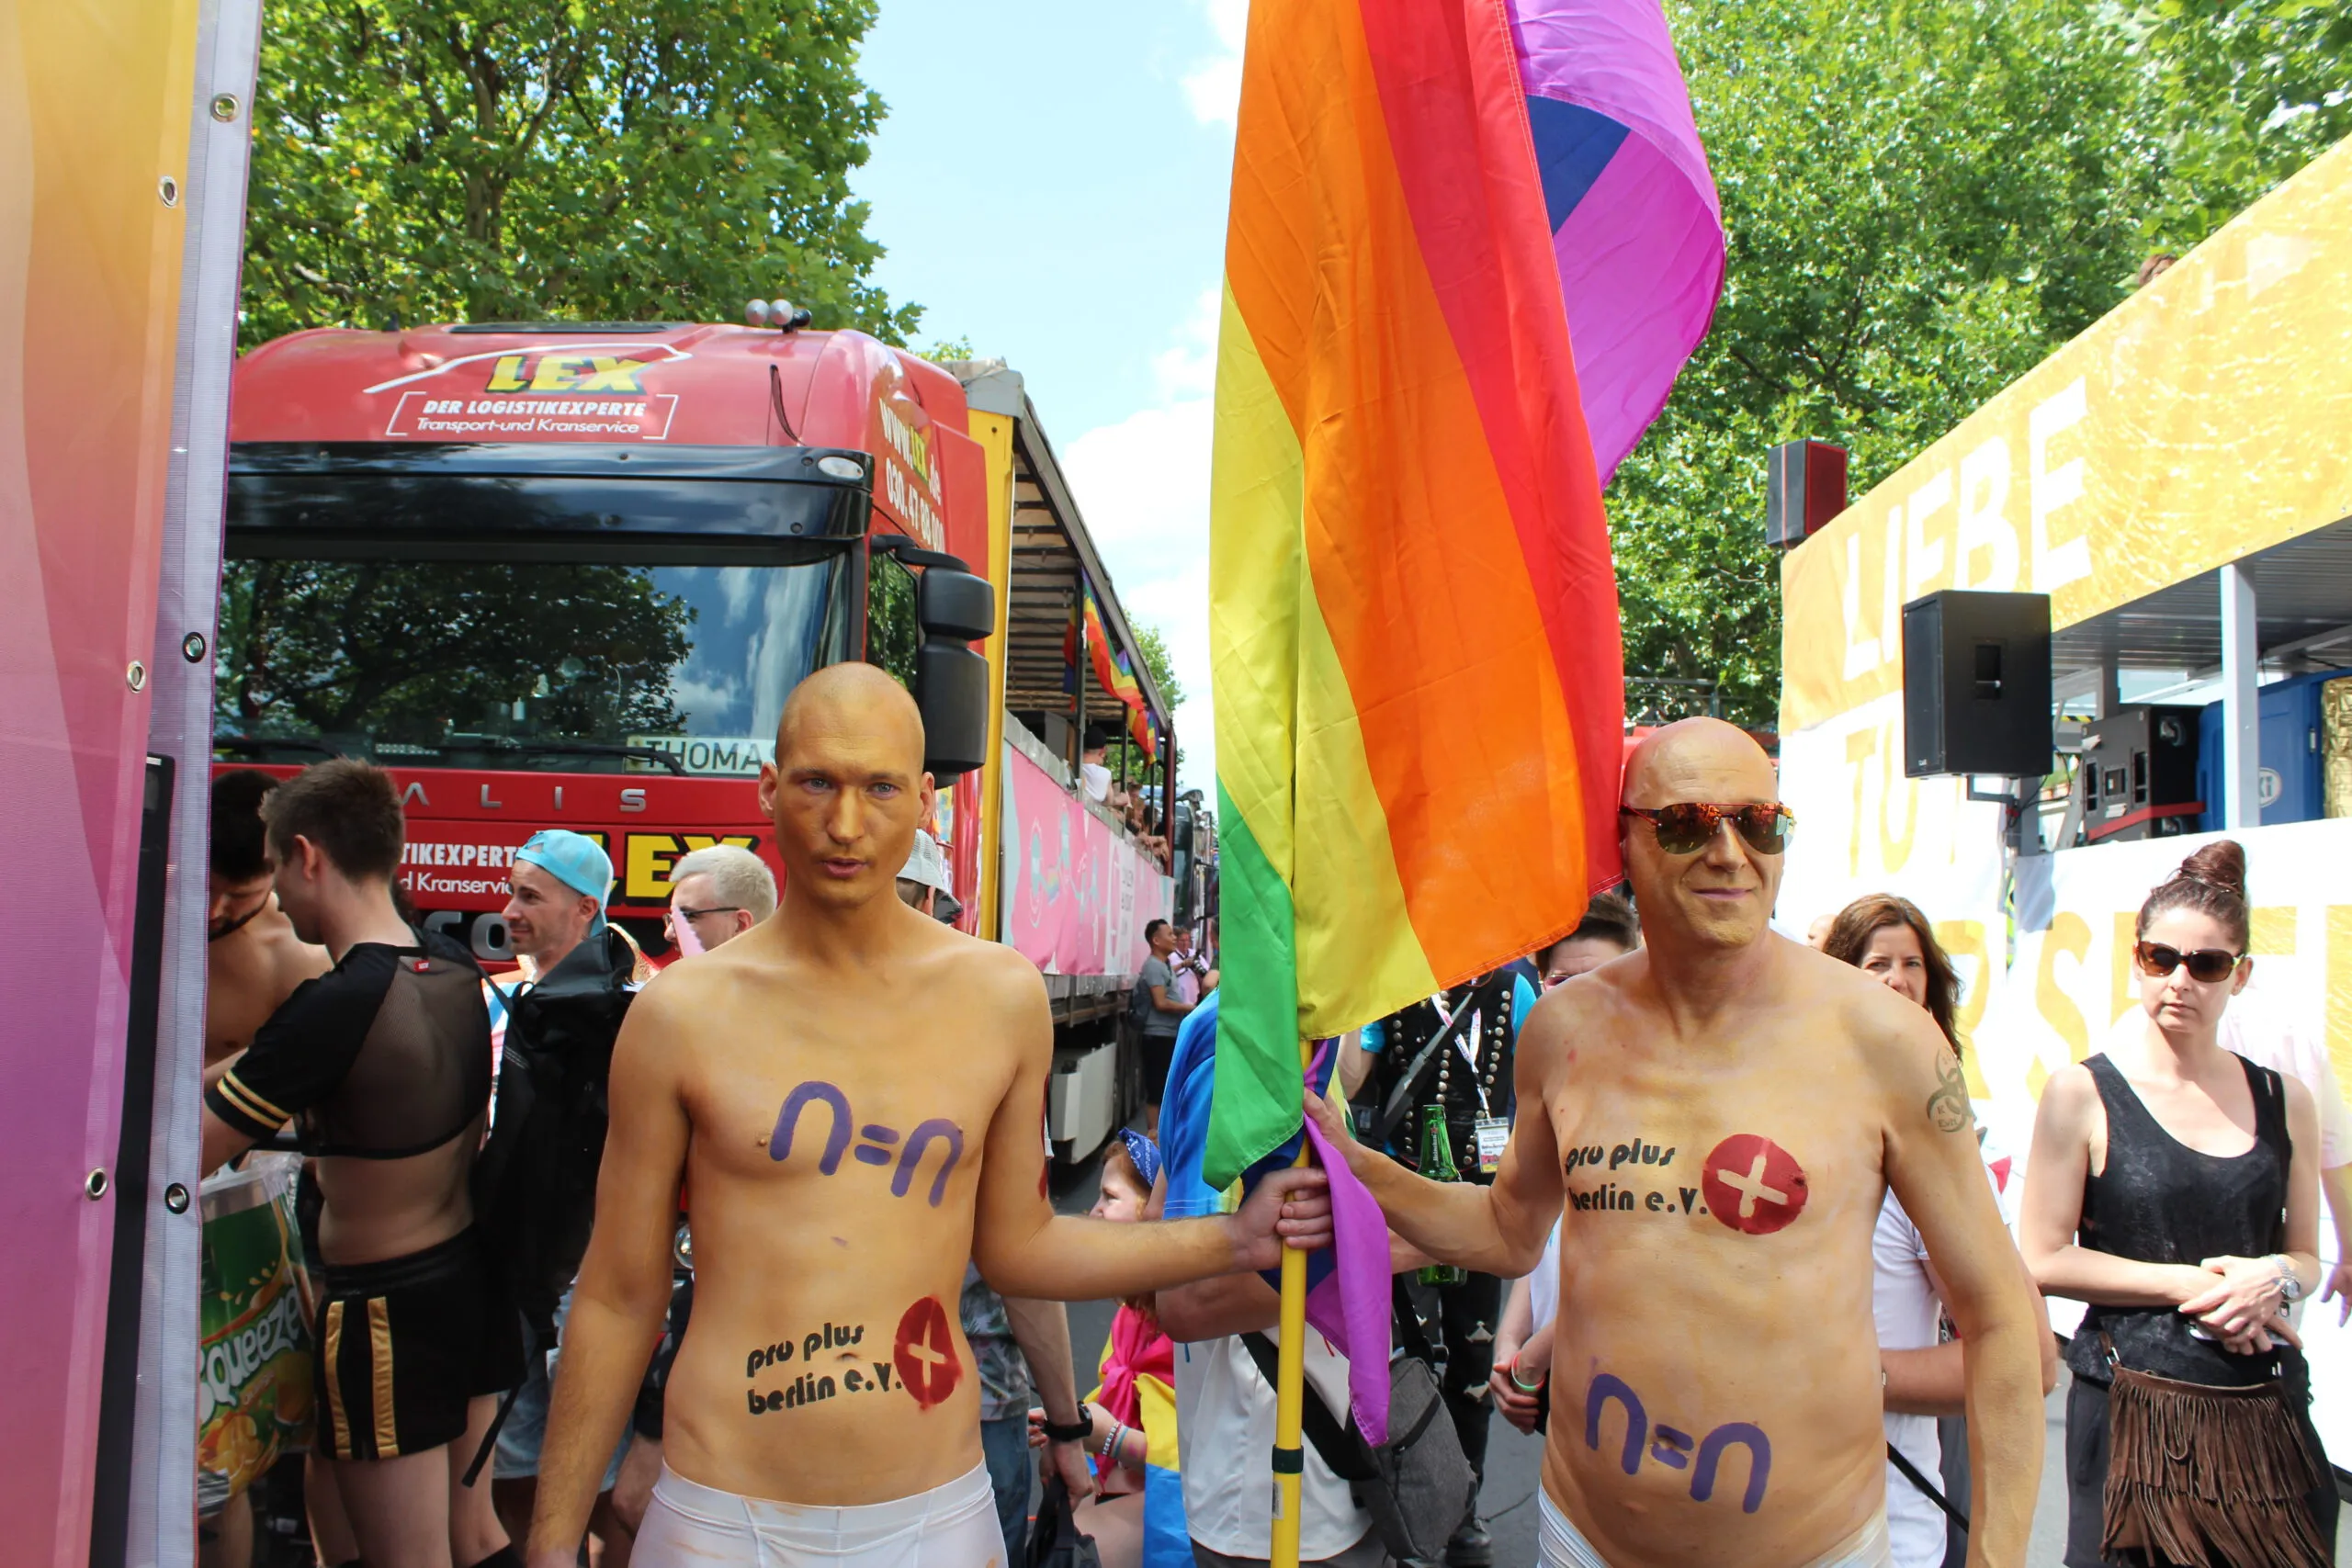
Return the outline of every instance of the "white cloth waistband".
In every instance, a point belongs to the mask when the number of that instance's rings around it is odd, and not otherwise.
[[[926,1493],[876,1504],[827,1507],[744,1497],[688,1481],[665,1465],[655,1486],[631,1557],[638,1568],[797,1568],[804,1563],[827,1563],[841,1568],[973,1568],[1002,1562],[1004,1547],[985,1465]]]
[[[1546,1493],[1539,1491],[1539,1562],[1542,1568],[1611,1568]],[[1826,1553],[1794,1568],[1892,1568],[1892,1551],[1885,1513],[1882,1509],[1861,1529]]]

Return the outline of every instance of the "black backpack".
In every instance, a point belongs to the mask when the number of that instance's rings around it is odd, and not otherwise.
[[[1127,1020],[1134,1032],[1140,1035],[1157,1010],[1152,998],[1150,987],[1139,972],[1134,982],[1128,997]]]
[[[553,1345],[555,1308],[578,1270],[593,1226],[595,1188],[609,1117],[608,1083],[612,1049],[634,993],[629,987],[637,954],[609,928],[594,936],[510,1001],[491,1135],[473,1170],[476,1221],[492,1257],[499,1261],[513,1299],[543,1345]]]

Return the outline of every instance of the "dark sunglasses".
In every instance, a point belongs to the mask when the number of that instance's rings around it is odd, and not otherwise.
[[[2166,944],[2141,942],[2134,948],[2134,956],[2143,973],[2153,977],[2165,978],[2185,964],[2192,980],[2211,985],[2230,978],[2245,956],[2220,948],[2183,952]]]
[[[1659,848],[1669,854],[1690,854],[1703,850],[1728,819],[1749,846],[1760,853],[1778,854],[1785,851],[1795,819],[1792,810],[1781,803],[1715,805],[1699,802],[1682,802],[1657,808],[1620,807],[1621,815],[1641,818],[1653,824]]]

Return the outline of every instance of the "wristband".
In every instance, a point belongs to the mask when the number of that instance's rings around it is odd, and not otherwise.
[[[1532,1394],[1540,1391],[1544,1386],[1546,1380],[1544,1376],[1539,1375],[1535,1382],[1532,1383],[1522,1381],[1515,1361],[1510,1369],[1510,1376],[1515,1387],[1524,1393]]]
[[[1099,1450],[1098,1457],[1107,1464],[1117,1464],[1117,1451],[1127,1429],[1124,1424],[1114,1421]]]
[[[1080,1421],[1067,1424],[1057,1423],[1048,1418],[1043,1422],[1043,1430],[1049,1440],[1057,1442],[1083,1442],[1092,1435],[1093,1424],[1091,1416],[1082,1407]]]

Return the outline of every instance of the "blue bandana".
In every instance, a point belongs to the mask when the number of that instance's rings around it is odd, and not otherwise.
[[[1122,1129],[1121,1135],[1129,1156],[1136,1170],[1145,1190],[1148,1191],[1157,1181],[1162,1161],[1158,1147],[1147,1135],[1132,1129]]]

